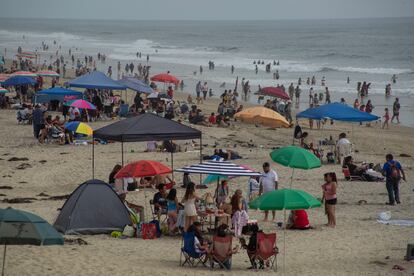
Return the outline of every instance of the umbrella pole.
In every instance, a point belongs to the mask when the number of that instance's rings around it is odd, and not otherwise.
[[[171,151],[171,161],[172,177],[173,182],[174,180],[174,167],[173,152],[174,150]],[[173,149],[173,141],[171,140],[170,142],[172,146],[172,150]]]
[[[124,164],[124,152],[123,141],[121,141],[121,163],[123,167]]]
[[[202,156],[202,137],[200,134],[200,145],[199,149],[200,153],[200,163],[202,163],[202,159],[203,161]],[[202,174],[200,174],[200,186],[202,183]]]
[[[293,167],[291,176],[290,181],[290,188],[292,188],[293,174],[294,176],[295,167],[294,169]]]
[[[287,229],[286,220],[286,209],[284,209],[284,241],[283,248],[284,246],[283,252],[284,250],[283,267],[283,274],[285,274],[286,262],[286,227]]]
[[[94,139],[92,136],[92,179],[94,179],[94,164],[95,166],[94,161]]]
[[[3,262],[2,269],[2,276],[4,276],[5,265],[6,257],[6,251],[7,243],[5,243],[4,246]]]

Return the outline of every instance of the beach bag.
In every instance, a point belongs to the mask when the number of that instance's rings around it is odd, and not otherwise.
[[[156,227],[154,223],[143,223],[141,227],[141,235],[143,239],[156,239],[157,237],[157,232]]]
[[[153,220],[149,222],[151,223],[149,224],[151,224],[155,225],[156,231],[156,235],[157,237],[161,237],[161,233],[162,235],[160,224],[158,220]]]
[[[391,170],[391,174],[390,175],[392,180],[397,181],[399,181],[401,178],[400,170],[397,168],[396,163],[397,162],[392,162],[394,163],[389,163],[390,165]]]
[[[124,229],[122,233],[123,236],[132,237],[134,237],[135,233],[135,229],[131,226],[130,225],[126,225],[124,228]]]

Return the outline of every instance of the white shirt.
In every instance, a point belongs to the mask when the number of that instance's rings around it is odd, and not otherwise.
[[[258,192],[260,187],[260,185],[257,181],[256,179],[252,178],[250,178],[248,182],[248,191],[249,195],[254,192]]]
[[[263,189],[263,193],[269,192],[275,190],[275,182],[279,181],[278,180],[278,176],[277,173],[273,170],[269,170],[269,172],[265,173],[263,173],[263,175],[260,179],[260,184],[262,185]]]
[[[341,146],[339,145],[350,144],[350,141],[346,138],[343,138],[339,139],[337,143],[337,147]]]

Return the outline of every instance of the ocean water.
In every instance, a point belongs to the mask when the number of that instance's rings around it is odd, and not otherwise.
[[[105,53],[109,59],[105,65],[99,65],[101,70],[106,70],[108,65],[115,65],[118,60],[122,62],[146,63],[146,55],[150,54],[150,64],[154,73],[169,70],[175,75],[185,80],[189,91],[193,91],[193,84],[198,80],[207,81],[217,92],[219,84],[225,82],[228,88],[234,87],[236,76],[243,77],[249,80],[253,91],[259,86],[296,83],[300,76],[305,83],[307,77],[317,76],[316,92],[321,91],[320,80],[324,75],[333,97],[341,95],[350,100],[356,97],[356,82],[366,81],[371,83],[370,95],[377,100],[377,106],[389,106],[393,101],[383,99],[385,85],[391,82],[391,75],[396,74],[398,78],[397,83],[392,85],[393,95],[403,98],[403,109],[414,113],[414,18],[384,19],[251,21],[116,21],[94,20],[8,19],[0,18],[0,53],[7,47],[7,57],[12,58],[18,46],[28,51],[37,49],[41,56],[41,61],[46,60],[61,46],[61,53],[67,56],[69,47],[79,56],[86,54],[96,56],[97,52]],[[259,73],[255,75],[253,61],[261,59],[267,63],[279,60],[280,66],[272,66],[272,72],[279,70],[280,80],[272,80],[272,74],[266,73],[264,65],[259,66]],[[43,40],[51,46],[48,52],[43,52],[40,47]],[[209,71],[207,65],[210,60],[215,62],[215,71]],[[194,75],[201,64],[204,68],[203,74]],[[137,59],[136,51],[142,52],[142,59]],[[303,95],[307,95],[308,87],[303,85]],[[230,65],[235,65],[235,73],[231,74]],[[345,83],[348,76],[351,80],[350,84]],[[383,109],[377,114],[382,115]]]

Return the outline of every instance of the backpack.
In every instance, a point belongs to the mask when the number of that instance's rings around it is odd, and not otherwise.
[[[390,161],[389,163],[391,171],[390,177],[392,178],[390,179],[397,181],[401,179],[401,176],[400,171],[397,167],[396,165],[397,163],[395,162],[391,163]]]

